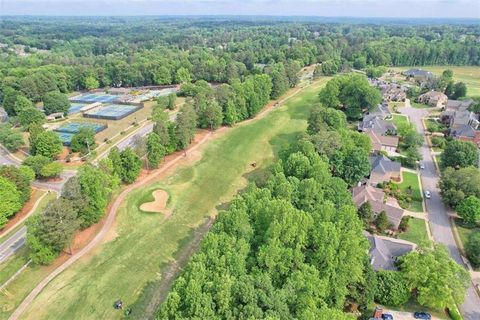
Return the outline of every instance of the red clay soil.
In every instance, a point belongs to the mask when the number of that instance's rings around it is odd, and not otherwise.
[[[10,231],[10,228],[13,226],[26,215],[28,214],[35,204],[37,200],[37,194],[41,193],[40,192],[39,190],[33,188],[30,198],[20,211],[16,213],[14,217],[10,219],[9,220],[5,226],[0,230],[0,235]]]

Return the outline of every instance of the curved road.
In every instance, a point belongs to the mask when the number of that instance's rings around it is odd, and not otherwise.
[[[444,245],[447,247],[453,259],[459,264],[465,267],[465,264],[462,258],[454,237],[448,211],[442,201],[439,188],[438,189],[439,174],[433,161],[433,156],[427,142],[425,136],[424,142],[421,148],[421,152],[425,169],[420,171],[421,178],[423,189],[431,192],[431,199],[425,199],[429,222],[433,237],[435,241]],[[480,299],[472,284],[468,289],[464,304],[460,307],[465,320],[480,320]],[[424,136],[424,129],[422,119],[428,115],[428,111],[411,107],[409,101],[407,101],[404,108],[399,109],[401,113],[409,116],[411,122],[415,124],[419,133]]]

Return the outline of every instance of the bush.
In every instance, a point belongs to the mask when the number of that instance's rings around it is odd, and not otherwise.
[[[466,254],[469,260],[474,267],[480,267],[480,232],[475,232],[470,234],[467,241],[465,245]]]
[[[382,270],[377,272],[377,289],[375,299],[378,303],[383,304],[389,306],[397,306],[405,304],[409,300],[411,295],[407,284],[405,280],[402,276],[400,272],[396,271]]]
[[[463,319],[457,307],[455,306],[450,307],[452,308],[448,308],[448,313],[451,319],[454,320],[463,320]]]
[[[439,148],[444,149],[446,144],[446,139],[444,137],[434,136],[431,139],[431,143],[433,147],[435,147]]]

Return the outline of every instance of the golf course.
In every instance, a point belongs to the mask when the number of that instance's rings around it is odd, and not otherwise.
[[[131,318],[145,318],[144,312],[153,312],[158,299],[158,290],[165,284],[161,281],[165,271],[184,252],[192,249],[192,241],[195,237],[195,230],[206,223],[209,217],[214,217],[219,207],[230,200],[235,193],[246,185],[249,179],[261,177],[263,171],[274,158],[277,151],[295,139],[307,126],[306,120],[312,107],[316,103],[318,91],[329,78],[322,78],[264,116],[215,133],[213,138],[194,154],[190,154],[178,169],[144,187],[135,190],[129,194],[118,212],[114,229],[103,243],[56,278],[42,291],[22,316],[26,319],[65,319],[74,317],[78,319],[114,319],[123,317],[123,311],[115,310],[112,303],[121,298],[125,309],[132,309]],[[164,190],[168,195],[167,208],[171,215],[142,211],[140,207],[155,200],[154,195],[155,190]],[[44,272],[26,270],[18,281],[28,277],[33,286],[40,280]],[[11,311],[2,313],[2,319],[7,317]]]

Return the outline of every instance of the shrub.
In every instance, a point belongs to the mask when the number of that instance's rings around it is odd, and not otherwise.
[[[407,284],[405,280],[402,276],[400,272],[393,271],[382,270],[377,272],[377,289],[375,299],[378,303],[383,304],[389,306],[398,306],[404,304],[409,300],[411,295]]]
[[[465,245],[466,254],[469,260],[474,267],[480,267],[480,232],[475,232],[470,234],[467,241]]]

